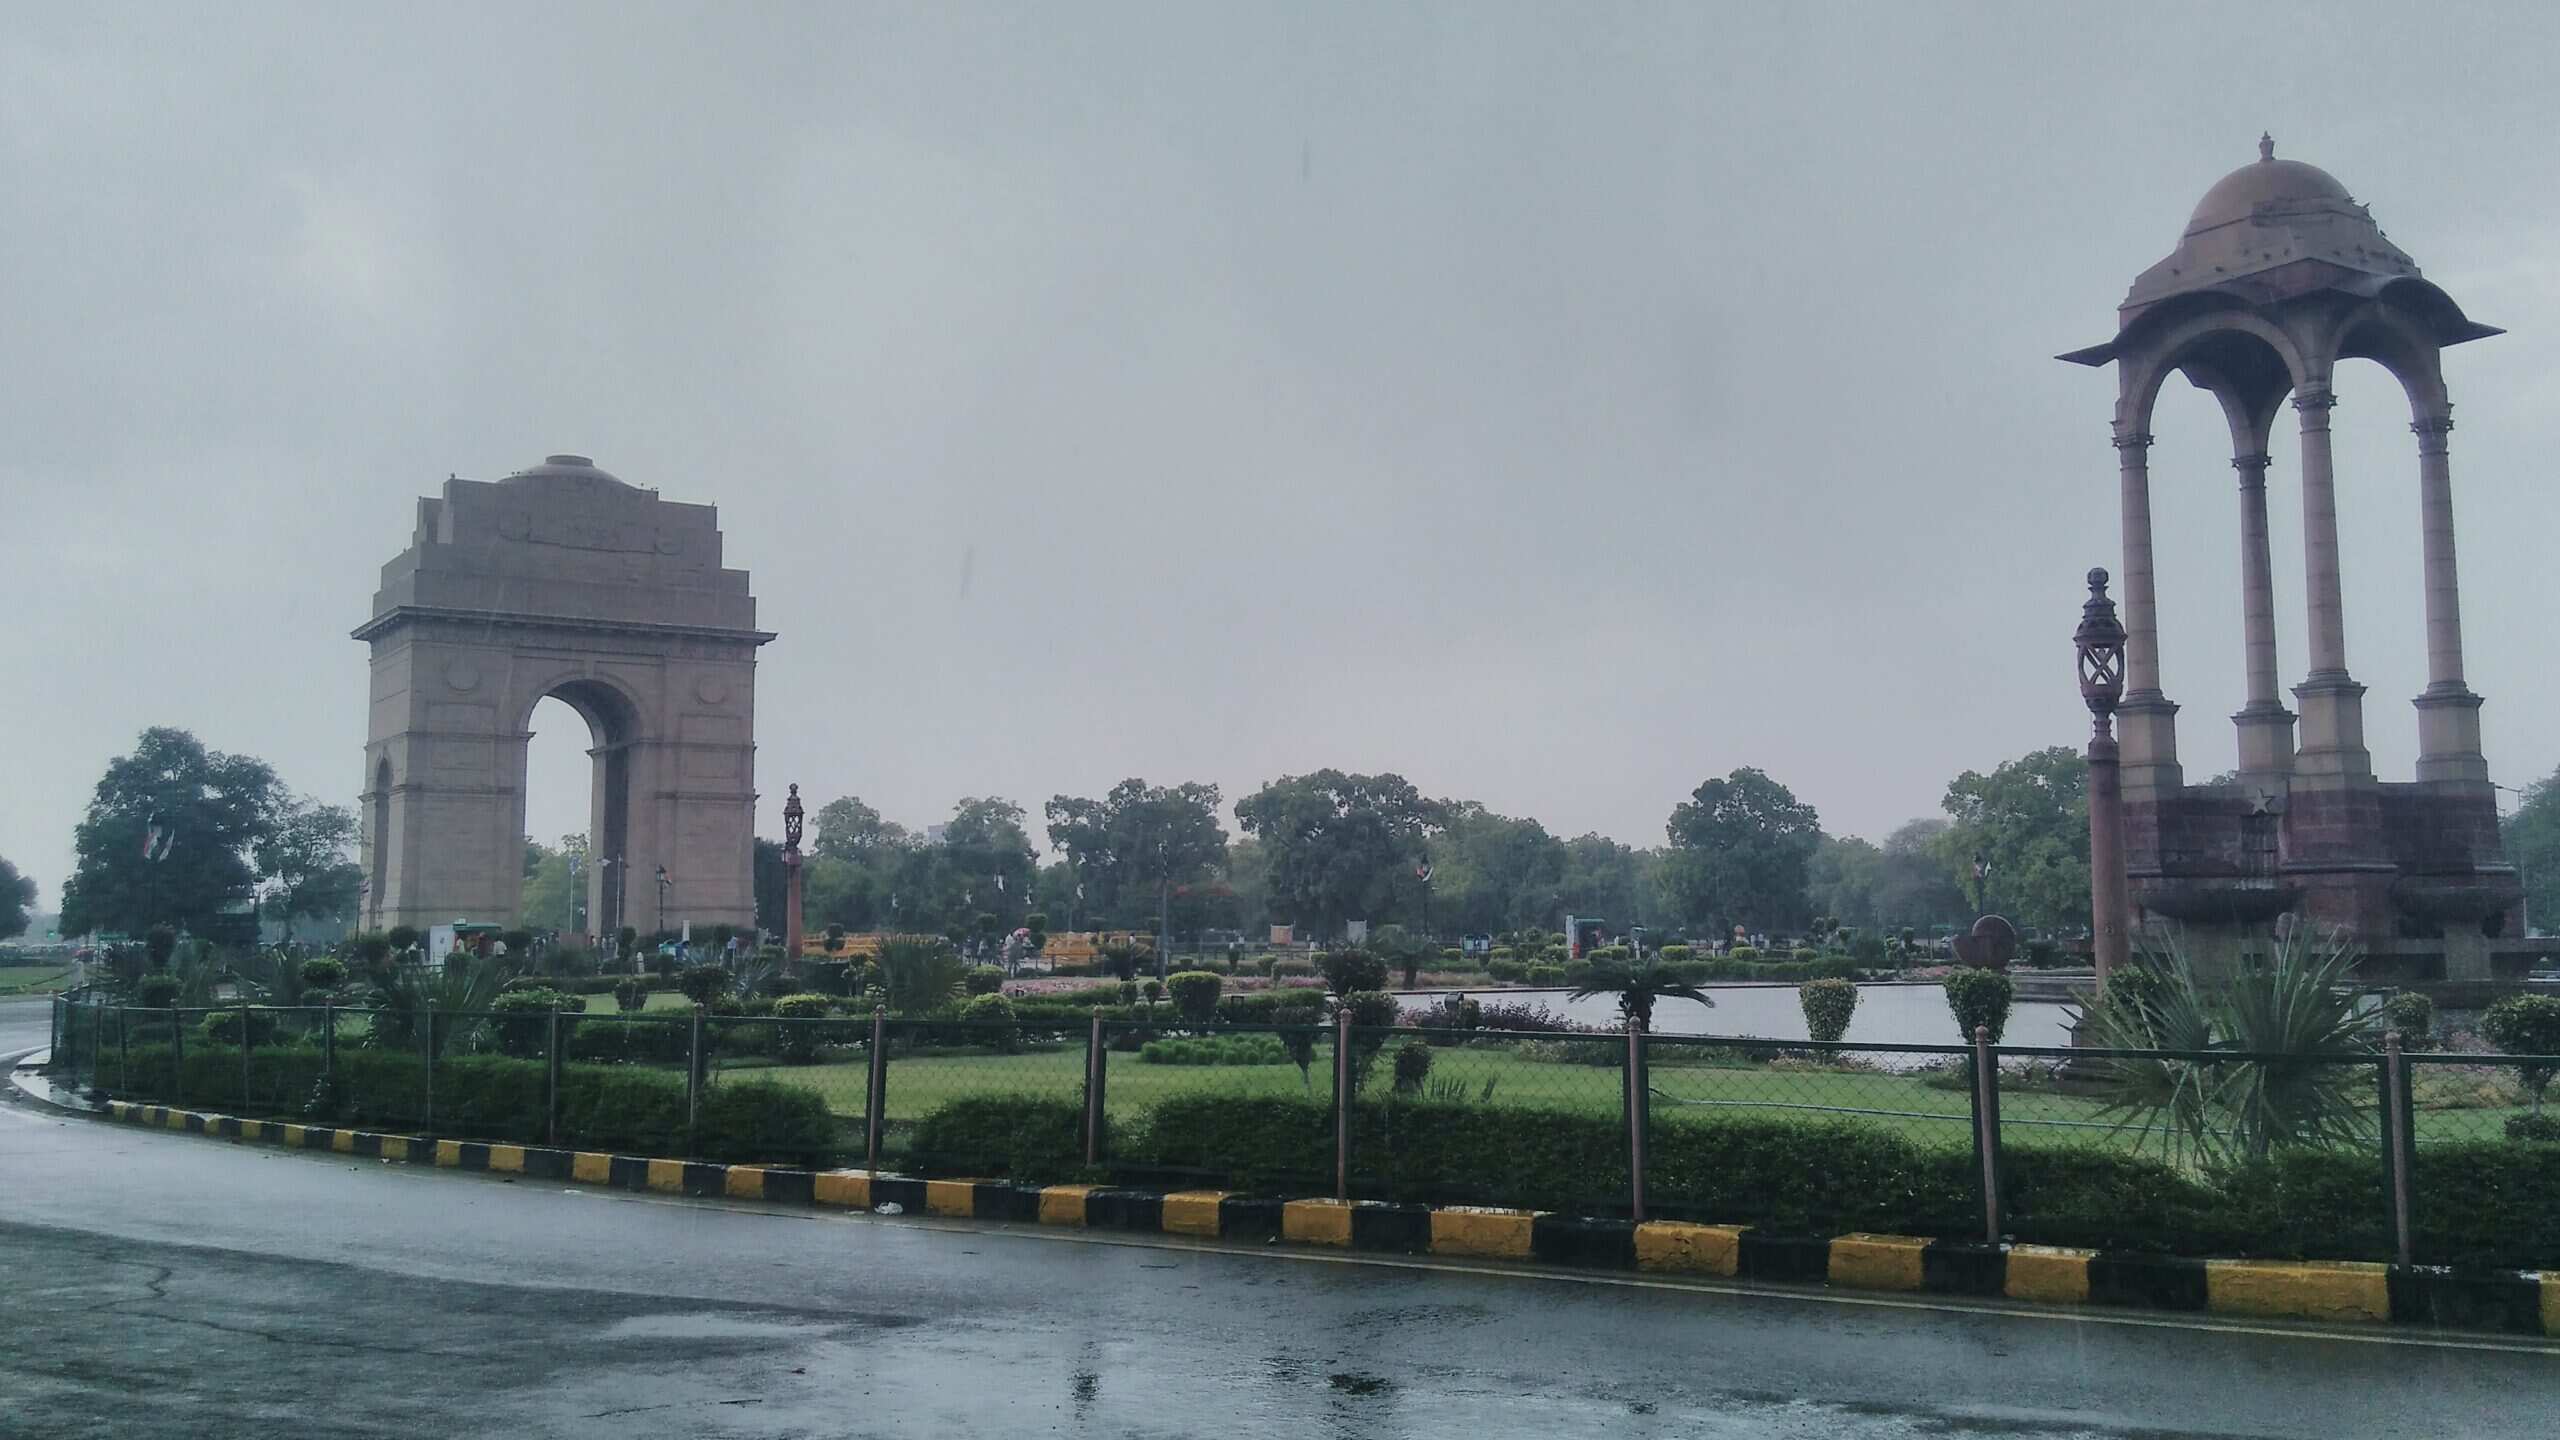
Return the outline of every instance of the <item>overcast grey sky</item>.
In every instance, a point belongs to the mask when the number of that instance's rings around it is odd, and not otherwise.
[[[1752,763],[1790,783],[1834,831],[1877,835],[1935,807],[1950,776],[2085,733],[2069,667],[2082,570],[2117,561],[2110,377],[2049,358],[2106,337],[2127,283],[2172,248],[2196,198],[2272,129],[2281,154],[2329,167],[2471,315],[2513,332],[2448,359],[2469,668],[2497,777],[2520,785],[2560,762],[2560,678],[2546,662],[2560,393],[2560,12],[2547,5],[1125,6],[111,6],[0,7],[0,608],[11,694],[0,710],[0,847],[57,899],[77,818],[104,763],[156,722],[271,760],[296,787],[349,803],[362,783],[365,649],[345,636],[446,473],[491,479],[562,450],[719,513],[776,641],[759,670],[761,789],[861,795],[910,824],[939,819],[962,794],[1096,793],[1127,774],[1227,787],[1323,766],[1399,770],[1427,790],[1646,845],[1699,779]],[[2423,667],[2414,450],[2391,382],[2367,365],[2342,375],[2337,423],[2349,648],[2379,769],[2406,778]],[[2191,776],[2229,767],[2242,684],[2234,489],[2214,408],[2179,386],[2156,426],[2164,668]],[[585,824],[583,740],[543,708],[530,829],[547,839]],[[2303,672],[2298,492],[2282,438],[2272,497],[2285,681]]]

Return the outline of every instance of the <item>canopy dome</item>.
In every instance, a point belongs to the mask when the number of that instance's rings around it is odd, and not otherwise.
[[[2261,206],[2352,205],[2352,196],[2345,186],[2326,171],[2305,162],[2273,158],[2271,142],[2261,140],[2261,159],[2228,173],[2208,190],[2194,211],[2184,233],[2189,236],[2233,222],[2251,219]]]

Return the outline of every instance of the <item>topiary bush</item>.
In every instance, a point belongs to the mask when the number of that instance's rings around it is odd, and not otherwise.
[[[612,992],[619,1010],[625,1013],[638,1012],[646,1008],[649,989],[639,977],[624,977],[614,983]]]
[[[333,992],[343,987],[348,977],[348,969],[344,963],[332,957],[321,956],[304,959],[299,966],[299,975],[305,988],[312,991]]]
[[[1393,1092],[1399,1095],[1421,1095],[1432,1064],[1432,1047],[1419,1036],[1405,1040],[1396,1050],[1393,1065]]]
[[[906,1162],[919,1169],[1041,1183],[1071,1179],[1083,1172],[1083,1107],[1081,1102],[1030,1096],[984,1096],[950,1101],[927,1113],[914,1125]],[[1111,1153],[1111,1134],[1106,1117],[1105,1154]]]
[[[175,1006],[183,990],[183,983],[177,976],[162,972],[145,974],[134,986],[134,1003],[139,1006],[156,1009],[165,1009]]]
[[[1223,986],[1221,977],[1213,973],[1194,970],[1171,974],[1165,983],[1167,992],[1177,1011],[1187,1022],[1206,1025],[1216,1018]]]
[[[2382,1006],[2387,1029],[2399,1031],[2403,1050],[2418,1051],[2434,1048],[2433,1033],[2436,1020],[2436,1008],[2431,998],[2421,992],[2400,992],[2390,997]]]
[[[1004,972],[1000,967],[982,964],[971,967],[964,977],[965,991],[970,996],[980,996],[995,993],[1001,989],[1005,978]]]
[[[2507,1054],[2546,1057],[2560,1056],[2560,996],[2519,994],[2504,997],[2491,1004],[2482,1015],[2481,1034]],[[2519,1077],[2532,1098],[2532,1118],[2540,1119],[2545,1093],[2556,1073],[2560,1073],[2560,1061],[2519,1065]]]
[[[1561,988],[1567,983],[1568,966],[1542,963],[1529,966],[1526,972],[1526,984],[1533,988]]]
[[[1811,1040],[1822,1043],[1840,1042],[1849,1028],[1859,1000],[1859,992],[1853,981],[1837,978],[1825,978],[1805,982],[1799,989],[1799,1000]]]
[[[786,1064],[808,1064],[817,1062],[824,1046],[830,1043],[842,1043],[842,1037],[834,1033],[844,1027],[824,1023],[834,1004],[833,997],[815,993],[800,993],[779,997],[773,1001],[773,1018],[782,1022],[771,1026],[773,1051],[776,1058]]]
[[[1388,982],[1388,967],[1384,961],[1360,949],[1331,951],[1320,958],[1317,968],[1325,979],[1328,990],[1339,998],[1357,992],[1379,992],[1385,990]]]
[[[676,978],[677,988],[693,1003],[707,1006],[728,995],[736,978],[727,968],[714,964],[701,964],[684,969]]]
[[[491,1004],[491,1011],[498,1017],[491,1022],[495,1041],[502,1054],[519,1058],[537,1058],[546,1054],[551,1023],[547,1016],[556,1011],[583,1011],[585,999],[544,988],[503,991]]]
[[[244,1027],[250,1046],[271,1045],[275,1040],[278,1020],[271,1011],[250,1008],[212,1011],[206,1015],[196,1028],[206,1042],[235,1049],[241,1045]]]
[[[1980,968],[1962,967],[1949,971],[1943,982],[1947,1002],[1965,1043],[1972,1043],[1977,1028],[1987,1029],[1992,1043],[2000,1042],[2014,999],[2014,985],[2005,973]]]
[[[1252,1033],[1190,1037],[1172,1037],[1148,1041],[1139,1048],[1140,1062],[1163,1065],[1218,1066],[1275,1065],[1290,1062],[1291,1056],[1282,1038],[1272,1034]]]
[[[1733,945],[1728,952],[1728,958],[1739,961],[1755,961],[1760,958],[1758,948],[1748,945]]]

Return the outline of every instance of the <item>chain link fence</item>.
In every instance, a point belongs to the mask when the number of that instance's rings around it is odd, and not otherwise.
[[[54,1002],[54,1068],[100,1095],[316,1124],[631,1153],[813,1165],[851,1164],[1023,1181],[1104,1180],[1281,1194],[1499,1205],[1760,1226],[1784,1234],[1856,1229],[2192,1253],[2275,1253],[2447,1263],[2513,1259],[2518,1243],[2560,1265],[2560,1135],[2542,1107],[2560,1058],[2385,1052],[2314,1056],[1989,1046],[1897,1046],[1615,1032],[1235,1024],[1181,1017],[1169,1006],[1022,1021],[893,1020],[877,1014],[743,1015],[687,1007],[630,1012],[230,1006],[146,1010],[69,996]]]

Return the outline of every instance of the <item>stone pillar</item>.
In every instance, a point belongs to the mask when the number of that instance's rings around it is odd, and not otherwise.
[[[2362,732],[2361,701],[2365,688],[2353,680],[2346,666],[2342,595],[2330,425],[2334,397],[2325,386],[2301,391],[2292,402],[2300,415],[2300,431],[2310,671],[2294,692],[2301,706],[2302,743],[2295,765],[2297,775],[2352,781],[2372,778],[2371,763]]]
[[[2293,715],[2278,699],[2279,674],[2266,491],[2267,453],[2238,454],[2232,462],[2239,478],[2246,698],[2243,709],[2232,717],[2238,732],[2239,774],[2244,784],[2280,784],[2293,768]]]
[[[2093,916],[2093,953],[2097,991],[2103,999],[2111,973],[2129,961],[2129,886],[2123,842],[2124,825],[2118,743],[2101,728],[2089,743],[2086,752],[2090,825]]]
[[[801,855],[794,850],[785,852],[786,884],[785,927],[783,947],[786,962],[796,964],[802,956],[805,943],[805,930],[802,901],[803,891],[803,868]]]
[[[2449,461],[2450,415],[2439,413],[2412,423],[2419,450],[2425,609],[2429,685],[2414,702],[2419,714],[2419,754],[2416,777],[2422,781],[2488,781],[2488,773],[2481,749],[2478,712],[2482,699],[2469,691],[2465,680]]]
[[[2113,442],[2119,455],[2120,505],[2123,553],[2124,619],[2126,630],[2126,691],[2118,713],[2122,725],[2124,782],[2129,789],[2174,791],[2182,782],[2176,751],[2174,720],[2177,708],[2161,691],[2147,460],[2152,438],[2147,432],[2119,430]]]

